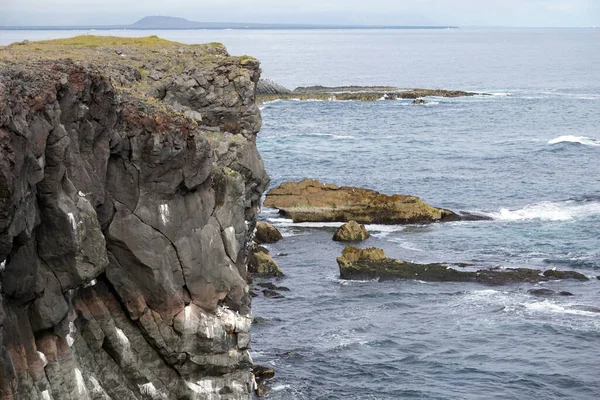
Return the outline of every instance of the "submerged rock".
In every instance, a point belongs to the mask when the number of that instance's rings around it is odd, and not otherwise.
[[[414,100],[413,100],[412,104],[417,105],[423,105],[428,103],[425,100],[421,99],[416,99]]]
[[[370,235],[364,225],[360,225],[355,221],[352,220],[347,223],[343,224],[336,232],[333,237],[333,241],[362,241],[367,239]]]
[[[498,285],[523,282],[538,282],[568,278],[558,278],[556,274],[546,274],[539,270],[523,268],[489,269],[483,269],[476,271],[460,271],[441,264],[419,264],[388,258],[382,249],[374,248],[361,249],[349,246],[343,250],[342,256],[337,258],[341,278],[351,280],[371,280],[375,279],[382,281],[400,279],[406,279],[439,282],[451,281],[456,282],[474,282],[491,285]],[[566,273],[559,276],[567,276],[571,279],[588,280],[585,276],[574,271],[558,271]]]
[[[290,218],[295,222],[347,222],[353,220],[360,223],[402,224],[460,220],[460,216],[452,211],[434,207],[415,196],[394,194],[390,196],[368,189],[353,187],[340,187],[315,180],[305,179],[299,182],[290,181],[268,191],[264,205],[279,209],[282,214]]]
[[[246,282],[246,262],[262,193],[269,182],[256,146],[256,134],[262,124],[254,93],[260,74],[259,62],[251,57],[231,57],[221,44],[187,45],[154,38],[81,37],[0,47],[0,316],[0,399],[197,399],[248,399],[252,390],[250,347],[251,301]]]
[[[269,298],[278,299],[284,298],[285,297],[278,292],[274,290],[268,289],[263,289],[262,292],[264,296]]]
[[[274,243],[279,241],[283,239],[283,237],[277,228],[271,224],[267,222],[262,221],[258,221],[256,225],[255,239],[256,243],[260,244],[269,243]]]
[[[264,282],[260,283],[257,283],[256,286],[272,290],[285,291],[290,291],[290,289],[284,286],[278,286],[270,282]]]
[[[532,289],[528,290],[528,293],[535,296],[542,297],[563,296],[573,296],[573,294],[569,292],[565,291],[555,292],[554,290],[543,288],[539,288],[541,289]]]

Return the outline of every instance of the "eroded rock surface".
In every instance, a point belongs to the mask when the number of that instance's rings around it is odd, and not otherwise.
[[[283,239],[282,235],[276,227],[269,223],[264,221],[258,221],[256,225],[256,230],[254,238],[256,243],[260,244],[269,243],[275,243]]]
[[[310,179],[305,179],[299,182],[286,182],[271,190],[267,193],[264,206],[279,209],[281,213],[296,222],[347,222],[353,220],[360,223],[401,224],[412,223],[419,223],[458,220],[460,216],[449,210],[434,207],[426,203],[416,196],[394,194],[390,196],[368,189],[353,187],[338,186]]]
[[[248,261],[248,270],[250,277],[271,278],[283,277],[283,273],[278,265],[271,256],[269,250],[261,246],[256,246],[250,253]]]
[[[333,241],[362,241],[367,239],[370,235],[364,225],[360,225],[355,221],[349,221],[341,226],[336,232],[333,237]]]
[[[361,249],[349,246],[343,250],[342,256],[337,258],[341,278],[351,280],[372,280],[376,279],[380,281],[403,279],[419,280],[433,282],[474,282],[491,285],[499,285],[524,282],[534,283],[538,282],[563,279],[574,279],[584,281],[589,280],[586,276],[575,271],[560,271],[552,270],[542,271],[528,268],[484,269],[473,271],[460,271],[441,264],[419,264],[388,258],[382,249],[374,248]]]
[[[253,95],[260,74],[259,63],[250,57],[231,57],[220,44],[187,46],[153,37],[136,39],[83,37],[64,40],[23,44],[0,48],[0,329],[0,399],[248,399],[254,384],[249,353],[251,316],[246,264],[260,198],[269,182],[255,144],[262,120]]]

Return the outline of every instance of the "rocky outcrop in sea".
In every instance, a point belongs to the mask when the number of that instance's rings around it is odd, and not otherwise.
[[[556,280],[569,279],[584,281],[590,280],[584,275],[575,271],[553,269],[544,271],[527,268],[494,268],[462,271],[443,264],[420,264],[388,258],[382,249],[376,248],[359,249],[348,245],[343,251],[342,256],[337,258],[341,279],[354,280],[372,280],[385,281],[402,279],[407,280],[419,280],[429,282],[473,282],[490,285],[500,285],[525,282],[534,283]]]
[[[292,181],[284,183],[268,191],[263,206],[279,209],[280,213],[296,222],[347,222],[353,220],[359,223],[403,224],[459,220],[461,216],[451,211],[431,206],[415,196],[394,194],[390,196],[370,189],[333,185],[310,179],[305,179],[299,182]]]
[[[315,100],[368,101],[410,99],[414,99],[413,104],[426,104],[426,101],[419,98],[432,96],[439,97],[453,98],[460,97],[467,97],[487,94],[455,90],[414,88],[402,88],[390,86],[341,86],[335,87],[317,86],[299,87],[292,90],[286,88],[268,79],[261,79],[258,84],[257,89],[257,101],[261,102],[265,102],[277,100]]]
[[[253,96],[260,75],[259,62],[250,57],[231,57],[221,44],[187,46],[153,37],[132,39],[85,36],[63,40],[17,44],[0,49],[0,342],[0,399],[247,399],[254,387],[250,351],[251,299],[246,282],[248,255],[260,199],[269,181],[255,145],[262,120]]]

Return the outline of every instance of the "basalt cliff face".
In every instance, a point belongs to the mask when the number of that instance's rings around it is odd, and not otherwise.
[[[248,245],[253,232],[261,194],[269,183],[254,141],[262,121],[253,96],[260,74],[259,63],[251,57],[232,57],[218,44],[188,46],[155,38],[133,39],[83,37],[66,40],[18,44],[0,49],[0,343],[0,399],[246,399],[252,390],[250,347],[251,303],[246,282]]]

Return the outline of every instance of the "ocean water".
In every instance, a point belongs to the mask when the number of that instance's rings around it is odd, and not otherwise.
[[[430,98],[426,106],[412,105],[410,100],[362,102],[277,101],[263,105],[264,126],[257,143],[274,184],[309,177],[336,184],[366,187],[386,193],[414,194],[439,207],[487,214],[495,220],[441,224],[367,227],[374,235],[360,246],[382,247],[389,256],[416,262],[462,262],[485,266],[574,269],[592,278],[584,283],[567,281],[494,287],[460,283],[394,282],[352,282],[340,280],[336,260],[344,246],[331,240],[336,224],[294,224],[266,208],[262,216],[283,230],[284,241],[268,246],[287,277],[276,283],[291,288],[281,300],[255,298],[254,312],[268,321],[253,328],[254,361],[272,366],[278,372],[268,399],[600,399],[600,273],[600,37],[597,30],[543,30],[465,31],[325,32],[317,44],[312,32],[294,45],[286,34],[282,40],[297,59],[294,64],[263,67],[287,85],[390,84],[407,87],[468,89],[493,95],[454,99]],[[540,298],[528,294],[526,290],[542,287],[573,292],[574,297]]]
[[[267,208],[260,216],[281,228],[285,240],[267,247],[287,276],[275,283],[290,288],[283,299],[254,298],[253,310],[267,321],[253,327],[253,361],[273,367],[277,374],[267,399],[592,399],[600,398],[600,261],[600,29],[548,29],[476,30],[463,29],[438,31],[344,30],[310,31],[114,31],[114,35],[156,35],[188,43],[222,41],[233,54],[250,54],[262,60],[264,75],[289,87],[305,85],[383,85],[471,90],[492,95],[456,99],[430,98],[427,105],[411,105],[409,100],[363,102],[311,101],[277,101],[262,105],[264,125],[257,143],[274,186],[289,179],[314,178],[335,184],[368,187],[381,192],[415,194],[434,205],[455,210],[483,213],[495,218],[491,221],[395,226],[367,226],[374,235],[360,246],[382,247],[389,256],[415,262],[461,262],[484,266],[574,269],[592,278],[587,282],[560,281],[536,285],[523,284],[494,287],[462,283],[340,281],[336,260],[344,246],[331,240],[337,224],[294,224]],[[74,35],[73,31],[0,31],[0,43]],[[573,292],[573,297],[541,298],[527,294],[527,290],[540,287]]]

